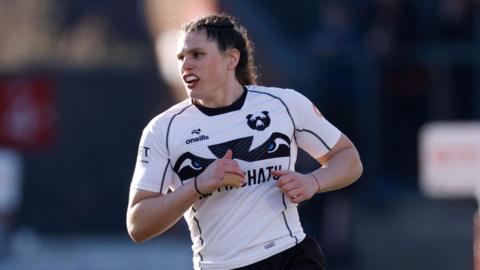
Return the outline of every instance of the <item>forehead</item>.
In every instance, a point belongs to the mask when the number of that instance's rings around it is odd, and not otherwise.
[[[207,39],[207,35],[204,29],[199,31],[187,32],[189,33],[183,32],[179,34],[177,45],[177,53],[184,52],[193,49],[216,49],[217,45],[215,41],[209,40]]]

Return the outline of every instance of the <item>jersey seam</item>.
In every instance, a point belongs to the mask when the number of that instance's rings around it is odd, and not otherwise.
[[[293,130],[292,139],[293,137],[296,141],[295,137],[295,133],[296,127],[295,121],[294,121],[289,109],[289,108],[283,100],[283,99],[279,97],[269,93],[257,91],[258,90],[248,90],[248,91],[256,93],[261,94],[267,95],[271,97],[279,100],[285,108],[289,117],[292,122],[293,126]]]
[[[294,236],[289,225],[288,224],[287,219],[285,213],[285,212],[287,209],[286,203],[285,200],[285,194],[282,193],[282,201],[285,208],[282,212],[282,217],[283,215],[284,222],[289,233],[291,238],[295,239],[295,244],[298,244],[298,240],[296,236]]]
[[[299,130],[301,129],[296,129],[296,131],[301,132],[306,132],[311,134],[317,138],[330,152],[331,148],[319,135],[312,131],[307,129]]]
[[[166,175],[168,167],[170,163],[170,159],[168,159],[168,161],[165,167],[164,172],[163,174],[161,183],[160,188],[160,193],[162,193],[163,189],[164,182]]]
[[[199,237],[201,242],[201,246],[204,246],[204,241],[201,235],[202,234],[199,222],[199,220],[194,216],[193,218],[195,222],[197,225],[199,233]],[[203,261],[203,257],[200,252],[197,252],[200,258],[199,265],[200,270],[201,268],[201,262]],[[193,209],[194,213],[197,213],[197,211],[192,205],[192,211]]]
[[[169,122],[167,129],[166,136],[166,143],[167,153],[170,158],[169,143],[169,136],[171,125],[175,117],[181,114],[188,108],[192,106],[192,104],[190,104],[180,110],[180,112],[179,112],[172,116],[172,117]]]

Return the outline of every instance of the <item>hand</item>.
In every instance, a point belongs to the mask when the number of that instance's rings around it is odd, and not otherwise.
[[[210,193],[219,188],[227,185],[237,187],[243,186],[245,179],[244,181],[245,172],[239,168],[238,162],[232,159],[234,153],[230,150],[228,150],[223,158],[217,159],[206,168],[197,178],[197,187],[200,192],[205,194]],[[228,183],[223,182],[225,177],[231,174],[237,175],[241,177],[229,177]]]
[[[312,175],[306,174],[306,175],[290,171],[280,170],[272,171],[272,175],[280,177],[277,181],[276,185],[290,200],[293,203],[299,203],[306,200],[310,199],[319,189],[319,185]]]

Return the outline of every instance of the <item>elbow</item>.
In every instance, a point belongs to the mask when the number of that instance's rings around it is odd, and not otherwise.
[[[129,211],[127,213],[127,218],[126,223],[127,231],[130,237],[134,243],[139,244],[140,244],[147,240],[151,238],[152,237],[149,237],[147,229],[143,226],[142,222],[140,222],[134,218],[134,214]]]
[[[361,161],[359,159],[358,163],[357,168],[358,166],[357,170],[357,174],[356,178],[357,180],[362,176],[363,172],[364,168],[363,170],[363,165]]]
[[[128,233],[130,237],[133,241],[134,243],[139,244],[145,241],[146,240],[142,237],[141,230],[139,227],[139,225],[134,219],[133,211],[129,208],[127,211],[126,220],[126,228]]]
[[[133,233],[129,232],[130,237],[135,244],[139,244],[143,243],[146,239],[142,238],[139,236]]]
[[[139,227],[131,224],[128,224],[127,226],[127,230],[130,237],[134,243],[139,244],[140,244],[147,240],[147,239],[141,232],[138,228]]]
[[[127,230],[130,237],[134,243],[139,244],[140,244],[146,241],[163,233],[165,231],[157,231],[154,229],[147,227],[140,225],[142,224],[135,223],[132,221],[127,221]]]
[[[355,163],[352,170],[353,174],[353,179],[352,183],[355,182],[362,176],[363,172],[363,165],[360,159],[358,159]]]
[[[161,234],[162,233],[155,234],[146,230],[147,229],[141,229],[137,227],[139,226],[129,226],[128,229],[128,233],[130,237],[135,244],[140,244],[152,238]]]

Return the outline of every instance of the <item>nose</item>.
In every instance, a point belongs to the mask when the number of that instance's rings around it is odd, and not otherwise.
[[[191,71],[192,69],[192,65],[189,57],[184,57],[181,62],[180,65],[181,71]]]

